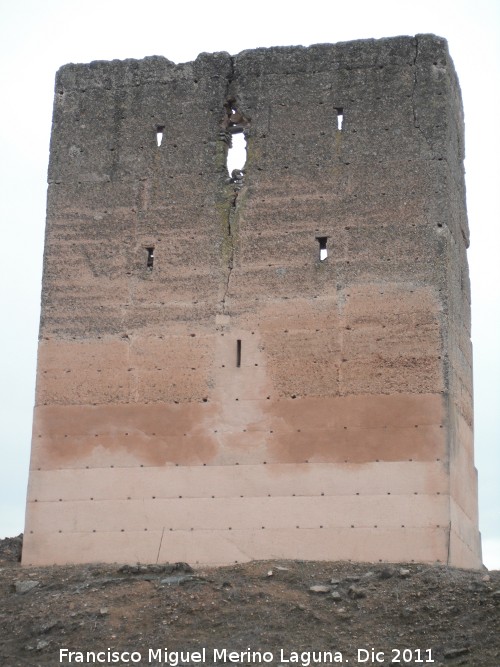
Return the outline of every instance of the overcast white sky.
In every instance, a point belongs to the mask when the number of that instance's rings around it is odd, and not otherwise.
[[[350,0],[346,3],[332,0],[219,2],[170,0],[0,0],[0,217],[1,221],[0,302],[0,462],[0,537],[19,534],[23,529],[34,390],[45,213],[46,178],[55,70],[65,63],[162,55],[177,63],[192,60],[201,52],[227,51],[233,54],[251,47],[308,44],[431,32],[447,38],[462,87],[466,121],[466,167],[471,246],[469,253],[473,293],[473,335],[475,374],[476,464],[479,470],[480,512],[484,561],[489,568],[500,569],[500,197],[499,93],[500,69],[500,2],[494,0]]]

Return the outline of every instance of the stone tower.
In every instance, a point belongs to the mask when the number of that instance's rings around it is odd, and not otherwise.
[[[184,561],[196,564],[222,564],[269,558],[441,562],[463,567],[480,567],[476,473],[473,462],[470,297],[466,253],[468,239],[463,170],[463,118],[458,81],[444,40],[432,34],[336,44],[251,50],[233,57],[226,53],[201,54],[194,62],[176,65],[162,57],[64,66],[57,74],[49,172],[48,208],[34,428],[23,560],[25,564]],[[225,158],[234,133],[247,137],[245,173],[228,176]]]

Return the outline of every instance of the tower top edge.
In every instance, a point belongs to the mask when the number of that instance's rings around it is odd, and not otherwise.
[[[225,63],[237,65],[239,61],[258,60],[273,60],[292,61],[298,59],[314,60],[319,61],[323,58],[330,64],[339,67],[348,62],[353,66],[367,66],[378,64],[400,64],[409,58],[414,58],[417,50],[436,55],[440,54],[449,60],[448,42],[445,38],[429,33],[424,33],[411,36],[405,35],[380,38],[368,38],[332,43],[320,43],[308,45],[295,45],[260,47],[245,50],[233,55],[225,51],[202,52],[192,61],[177,63],[161,55],[152,55],[139,59],[134,58],[106,60],[96,60],[89,63],[68,63],[61,66],[57,72],[56,79],[64,78],[73,74],[101,74],[122,71],[138,71],[177,72],[181,70],[190,70],[209,65],[216,66]]]

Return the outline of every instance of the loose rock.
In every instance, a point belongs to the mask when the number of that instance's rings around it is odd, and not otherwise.
[[[358,587],[354,586],[350,586],[348,590],[348,596],[352,599],[358,599],[365,598],[366,596],[366,592],[362,589]]]
[[[464,655],[468,653],[469,653],[469,648],[464,647],[462,648],[444,650],[444,658],[446,659],[450,659]]]
[[[324,594],[328,593],[332,590],[329,586],[321,585],[314,585],[309,588],[310,592],[318,594]]]
[[[40,582],[33,580],[25,580],[21,581],[18,581],[14,583],[15,589],[16,594],[25,594],[38,586]]]
[[[194,577],[187,575],[172,575],[160,580],[160,584],[165,585],[181,584],[194,579]]]
[[[394,570],[391,568],[386,567],[382,569],[379,574],[379,578],[383,580],[391,578],[394,574]]]

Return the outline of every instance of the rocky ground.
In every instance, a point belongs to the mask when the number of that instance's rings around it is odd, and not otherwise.
[[[22,541],[20,537],[0,541],[0,667],[43,667],[63,664],[148,665],[175,665],[176,657],[185,659],[182,665],[246,664],[290,667],[324,665],[383,665],[500,667],[500,572],[472,571],[415,564],[384,565],[326,562],[276,561],[193,571],[185,564],[134,567],[106,565],[24,568],[18,563]],[[87,650],[106,654],[86,657]],[[246,651],[261,651],[261,655],[247,656]],[[191,652],[189,656],[176,656],[176,651]],[[60,657],[60,649],[77,652],[70,656],[67,652]],[[120,655],[124,650],[136,653]]]

